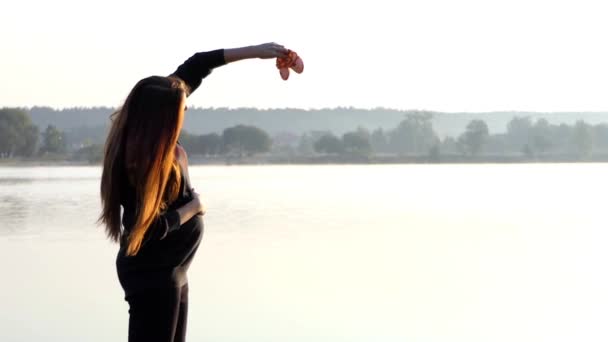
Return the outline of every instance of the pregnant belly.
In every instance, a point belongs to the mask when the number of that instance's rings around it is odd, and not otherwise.
[[[124,256],[124,247],[118,252],[118,260],[119,272],[121,269],[128,272],[137,269],[141,270],[145,269],[149,270],[158,269],[169,269],[189,264],[200,244],[204,228],[203,216],[197,215],[186,222],[178,229],[168,234],[163,240],[151,241],[143,245],[137,255],[129,257]]]
[[[198,248],[202,239],[204,228],[204,223],[202,215],[196,215],[186,222],[177,230],[165,238],[167,245],[167,252],[173,255],[176,265],[182,265],[190,260]]]

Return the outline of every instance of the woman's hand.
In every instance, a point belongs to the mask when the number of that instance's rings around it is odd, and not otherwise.
[[[192,203],[192,205],[197,214],[204,215],[206,211],[206,209],[203,203],[201,202],[199,193],[197,193],[193,187],[191,193],[192,191],[193,198],[190,203]]]
[[[204,215],[206,209],[202,203],[200,199],[200,195],[192,189],[193,199],[181,207],[178,208],[177,211],[180,217],[180,225],[181,225],[188,221],[193,217],[197,215]]]
[[[288,54],[288,50],[282,45],[273,42],[271,43],[266,43],[258,45],[253,46],[255,56],[258,58],[265,59],[273,58],[282,57],[286,56]]]

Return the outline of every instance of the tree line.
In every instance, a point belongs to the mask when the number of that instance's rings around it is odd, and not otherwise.
[[[429,112],[407,112],[392,129],[377,128],[371,131],[361,126],[337,136],[331,130],[311,130],[302,134],[286,133],[273,136],[261,128],[251,125],[239,124],[229,127],[218,133],[196,134],[183,130],[180,136],[180,143],[185,146],[190,155],[250,157],[258,154],[304,156],[355,156],[359,157],[380,156],[423,157],[430,161],[438,161],[447,156],[459,156],[465,158],[482,158],[492,156],[506,156],[540,160],[553,158],[557,156],[577,160],[584,160],[596,155],[608,155],[608,124],[602,123],[592,125],[580,120],[572,124],[552,124],[544,118],[532,118],[528,116],[515,116],[508,123],[505,131],[493,134],[483,119],[472,119],[459,135],[440,137],[433,125],[433,114]],[[24,157],[29,158],[59,158],[97,162],[101,160],[103,145],[91,139],[91,135],[105,135],[106,133],[83,131],[78,141],[69,143],[65,133],[50,123],[42,131],[32,121],[27,111],[20,109],[0,108],[0,158]]]
[[[337,155],[352,154],[369,156],[375,154],[406,156],[426,156],[431,161],[438,161],[441,156],[457,156],[473,158],[480,158],[492,156],[522,157],[528,159],[538,159],[560,157],[567,159],[583,160],[594,155],[608,155],[608,123],[591,125],[581,120],[572,125],[562,124],[551,124],[544,118],[533,120],[529,117],[513,117],[507,124],[506,132],[492,134],[484,120],[478,119],[471,120],[466,126],[464,132],[456,136],[439,137],[432,124],[432,113],[414,113],[406,115],[393,129],[387,130],[379,128],[371,132],[361,127],[354,131],[345,133],[340,138],[329,132],[302,138],[301,143],[309,145],[308,152],[324,153]]]
[[[42,133],[33,123],[28,113],[21,109],[2,108],[0,112],[0,158],[9,158],[22,157],[31,158],[85,160],[92,162],[98,162],[102,160],[103,148],[102,144],[95,143],[87,137],[75,144],[67,144],[66,133],[49,123]],[[183,130],[180,136],[180,143],[185,146],[190,153],[205,155],[220,155],[251,156],[257,153],[268,152],[272,144],[272,140],[266,132],[255,126],[239,124],[235,126],[224,129],[221,135],[215,133],[203,135],[193,135]]]
[[[223,129],[240,124],[253,124],[272,135],[287,131],[300,135],[319,129],[328,130],[340,136],[344,133],[359,125],[369,129],[380,128],[387,130],[392,129],[406,114],[416,114],[417,110],[399,110],[379,107],[367,109],[348,107],[320,108],[316,109],[280,108],[267,109],[253,108],[212,108],[190,107],[183,123],[190,132],[198,134],[213,133],[221,133]],[[505,111],[499,112],[484,112],[472,113],[431,111],[432,121],[435,131],[441,136],[456,136],[461,133],[467,123],[474,119],[484,119],[492,133],[504,132],[509,121],[515,116],[530,117],[533,121],[545,117],[552,123],[564,123],[572,125],[579,119],[593,125],[605,122],[608,112],[557,112],[549,113]],[[105,137],[103,128],[108,125],[109,115],[116,110],[110,107],[77,107],[57,109],[49,107],[35,106],[21,109],[29,113],[34,124],[41,128],[53,125],[67,134],[68,144],[75,142],[86,135],[96,143],[102,143]]]
[[[41,133],[37,125],[33,124],[30,117],[27,112],[17,109],[5,109],[0,109],[0,158],[9,158],[17,156],[27,157],[31,157],[35,155],[60,154],[66,152],[65,134],[52,125],[48,125]]]

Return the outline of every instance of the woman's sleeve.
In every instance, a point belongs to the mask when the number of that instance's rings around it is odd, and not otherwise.
[[[177,76],[185,82],[189,88],[189,95],[195,91],[200,85],[203,79],[209,75],[213,69],[226,64],[224,57],[224,49],[220,49],[209,51],[196,53],[179,66],[176,71],[169,76]]]

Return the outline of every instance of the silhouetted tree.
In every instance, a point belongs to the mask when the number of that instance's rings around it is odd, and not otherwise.
[[[23,140],[23,144],[18,148],[17,153],[19,155],[29,157],[35,154],[40,135],[38,127],[34,125],[27,125],[24,131]]]
[[[209,133],[211,134],[206,134],[198,136],[198,145],[200,149],[200,153],[204,155],[216,155],[221,154],[222,148],[222,138],[219,134],[215,133]]]
[[[576,153],[576,149],[573,145],[573,127],[563,123],[554,128],[554,138],[553,140],[556,146],[558,146],[561,151],[565,153],[570,154]]]
[[[475,156],[480,153],[485,143],[489,136],[489,130],[487,124],[482,120],[473,120],[467,125],[465,133],[460,136],[459,141],[463,146],[465,150],[471,155]]]
[[[359,129],[358,131],[354,132],[348,132],[343,135],[342,140],[342,144],[345,152],[360,155],[369,155],[371,152],[371,145],[369,139],[369,134],[364,130]]]
[[[315,151],[319,153],[336,154],[340,154],[344,152],[344,148],[341,140],[332,134],[326,134],[321,137],[314,143],[314,147]]]
[[[72,159],[77,160],[84,160],[90,163],[98,163],[102,161],[103,157],[103,150],[104,146],[101,144],[91,144],[83,147],[77,150],[73,155]]]
[[[532,130],[533,134],[532,143],[537,154],[544,154],[547,150],[551,148],[553,144],[552,139],[552,129],[549,123],[546,119],[542,118],[537,120]]]
[[[591,126],[584,122],[580,120],[576,122],[574,129],[574,141],[579,158],[584,158],[590,156],[593,148],[593,132]]]
[[[65,141],[67,146],[89,146],[93,144],[104,144],[109,131],[109,122],[101,125],[82,125],[78,127],[68,128],[64,129],[54,124],[56,128],[64,133]]]
[[[250,156],[256,153],[268,152],[272,143],[270,136],[264,131],[254,126],[242,125],[238,125],[223,130],[222,139],[224,150],[227,152],[234,150],[240,156],[245,153]]]
[[[53,125],[48,125],[43,134],[43,139],[42,146],[40,150],[40,154],[51,153],[62,153],[66,152],[66,146],[64,133],[60,131]]]
[[[16,155],[25,156],[31,156],[35,151],[38,140],[38,127],[32,124],[29,114],[23,110],[7,108],[2,108],[0,111],[0,158],[7,157],[11,157]]]
[[[423,112],[408,114],[391,133],[389,141],[392,150],[399,153],[410,154],[424,154],[428,152],[429,148],[437,144],[439,140],[433,128],[431,120],[433,116],[428,113]]]
[[[595,145],[598,149],[607,150],[608,150],[608,124],[600,124],[593,127],[593,133],[595,144]]]
[[[511,119],[507,125],[507,133],[506,133],[508,145],[512,147],[513,151],[522,151],[524,146],[524,145],[528,145],[528,149],[533,144],[531,140],[533,126],[532,121],[530,117],[519,117],[517,116]]]
[[[388,150],[388,139],[382,128],[378,128],[372,132],[370,139],[370,141],[373,151],[378,152],[387,152]]]
[[[428,157],[430,161],[434,162],[438,162],[440,159],[440,145],[439,143],[437,144],[432,146],[429,150]]]
[[[441,142],[440,151],[441,151],[445,154],[454,154],[461,153],[461,147],[456,139],[450,136],[444,138]]]
[[[484,145],[483,150],[488,154],[492,154],[497,155],[504,154],[510,151],[511,149],[509,145],[508,139],[506,134],[502,133],[495,134],[489,135]]]

